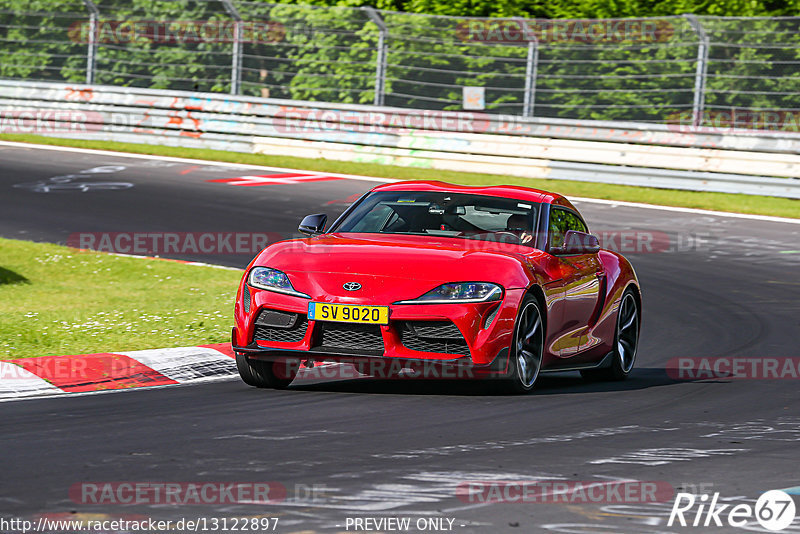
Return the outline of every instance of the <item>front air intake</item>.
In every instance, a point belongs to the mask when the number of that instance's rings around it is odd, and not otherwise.
[[[400,334],[402,344],[408,349],[416,351],[463,355],[470,355],[467,342],[457,327],[451,321],[403,321],[398,323],[398,330]]]
[[[289,342],[297,343],[304,339],[308,326],[307,318],[305,314],[299,314],[295,313],[269,309],[262,309],[256,318],[254,328],[254,341]]]

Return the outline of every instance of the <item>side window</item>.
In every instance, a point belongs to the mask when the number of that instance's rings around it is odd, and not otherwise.
[[[585,224],[581,220],[578,216],[571,212],[566,212],[568,213],[569,227],[568,229],[586,233],[588,233],[588,230]]]
[[[351,230],[354,232],[363,232],[378,231],[382,231],[391,217],[397,215],[389,205],[379,204],[373,208],[370,212],[366,213],[361,220],[356,223]]]
[[[564,242],[564,235],[567,230],[566,211],[559,209],[550,209],[549,231],[548,241],[551,248],[554,248],[562,246]]]
[[[573,212],[559,208],[552,208],[550,212],[549,235],[549,243],[551,247],[561,247],[564,243],[564,236],[568,230],[573,230],[583,232],[587,232],[587,226]]]

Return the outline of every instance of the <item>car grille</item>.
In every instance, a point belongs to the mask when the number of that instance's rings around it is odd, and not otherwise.
[[[251,295],[249,286],[245,285],[243,289],[243,304],[245,313],[249,313],[251,304]]]
[[[323,351],[344,351],[348,353],[378,356],[384,354],[384,343],[379,325],[335,323],[318,321],[317,344],[313,349]]]
[[[268,309],[262,309],[256,318],[254,329],[254,341],[260,341],[283,342],[301,342],[305,336],[308,326],[307,318],[305,314],[300,314]]]
[[[407,349],[418,351],[465,355],[470,354],[466,340],[456,326],[451,321],[404,321],[397,324],[402,343]]]

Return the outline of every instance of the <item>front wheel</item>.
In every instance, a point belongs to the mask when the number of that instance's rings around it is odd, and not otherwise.
[[[243,381],[247,384],[251,386],[262,388],[285,389],[292,382],[296,375],[297,371],[296,367],[283,362],[276,362],[248,359],[244,353],[236,353],[236,359],[237,369]],[[277,372],[279,367],[281,372]]]
[[[611,366],[603,369],[593,369],[581,371],[582,376],[589,380],[606,380],[617,381],[626,379],[634,365],[638,344],[640,320],[639,308],[633,290],[627,289],[620,302],[614,341],[614,352]]]
[[[528,296],[523,299],[518,316],[511,345],[509,349],[509,366],[512,376],[506,380],[506,389],[513,393],[526,393],[532,390],[540,372],[543,357],[544,345],[544,321],[539,305],[535,298]]]

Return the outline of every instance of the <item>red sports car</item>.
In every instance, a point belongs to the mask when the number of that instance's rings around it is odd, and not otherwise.
[[[621,254],[602,249],[577,210],[562,195],[516,186],[469,187],[438,182],[399,182],[375,187],[352,205],[326,230],[326,214],[311,215],[302,220],[299,231],[311,237],[274,243],[263,250],[249,265],[240,285],[236,301],[232,344],[241,378],[250,386],[280,388],[288,386],[300,368],[327,361],[353,363],[360,372],[377,376],[420,376],[498,378],[513,392],[531,391],[540,373],[579,370],[585,378],[617,380],[627,377],[634,365],[640,328],[641,292],[632,266]]]

